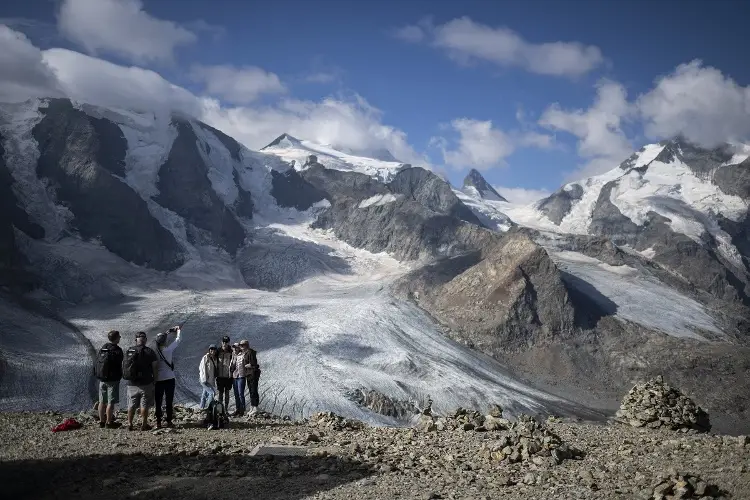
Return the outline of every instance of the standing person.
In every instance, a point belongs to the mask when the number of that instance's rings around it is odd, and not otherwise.
[[[161,429],[163,412],[162,407],[162,401],[166,398],[166,427],[173,427],[173,404],[176,380],[175,382],[174,364],[173,357],[174,351],[181,341],[181,326],[175,326],[169,329],[167,333],[159,333],[156,337],[155,343],[156,351],[159,357],[158,370],[155,383],[156,427]],[[173,341],[168,344],[170,335],[174,336]]]
[[[234,353],[230,345],[230,336],[224,336],[218,352],[218,363],[217,386],[219,401],[223,403],[225,408],[229,408],[229,395],[233,385],[232,378],[232,372],[231,367]]]
[[[147,336],[145,332],[141,331],[136,334],[136,345],[129,348],[125,354],[123,364],[123,378],[127,380],[128,410],[128,430],[134,430],[133,421],[136,407],[140,407],[140,412],[142,420],[140,430],[145,431],[153,429],[148,423],[149,410],[154,404],[154,383],[157,376],[158,364],[158,357],[152,349],[146,346]]]
[[[246,370],[245,366],[248,360],[245,354],[238,343],[233,344],[234,350],[231,367],[233,382],[234,396],[236,409],[232,416],[243,416],[246,409],[245,391],[246,387]]]
[[[199,366],[199,372],[200,382],[203,389],[200,404],[200,409],[203,410],[207,408],[209,403],[213,400],[215,395],[216,377],[218,370],[217,348],[215,344],[210,344],[208,353],[203,356]]]
[[[257,352],[249,346],[249,342],[243,339],[240,343],[240,347],[244,355],[246,374],[246,378],[250,399],[251,409],[249,413],[249,417],[257,413],[259,404],[259,399],[258,384],[261,371],[257,359]]]
[[[117,428],[122,424],[114,421],[114,409],[119,400],[120,381],[123,374],[123,361],[124,357],[122,349],[118,345],[121,338],[119,331],[113,330],[107,333],[108,342],[103,345],[98,354],[95,367],[95,374],[99,381],[99,400],[98,404],[99,424],[100,428]]]

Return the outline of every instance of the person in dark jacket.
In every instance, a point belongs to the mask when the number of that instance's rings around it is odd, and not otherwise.
[[[234,353],[230,343],[230,336],[223,336],[221,344],[218,353],[218,370],[216,382],[219,402],[222,402],[225,408],[229,408],[229,402],[230,392],[233,386],[232,372],[231,367],[233,359]]]
[[[113,330],[107,333],[108,342],[104,344],[100,350],[100,358],[104,358],[103,362],[98,364],[100,371],[106,371],[106,373],[96,373],[99,380],[99,402],[98,406],[99,420],[99,426],[102,428],[115,428],[120,427],[120,423],[114,421],[114,415],[115,405],[119,403],[120,396],[119,391],[122,374],[123,351],[118,345],[121,338],[119,331]]]
[[[141,423],[140,430],[147,431],[153,429],[148,423],[150,408],[155,405],[155,383],[158,373],[158,358],[156,353],[146,345],[148,336],[142,331],[136,334],[136,345],[128,348],[123,367],[125,373],[130,359],[136,360],[133,364],[138,375],[134,378],[128,378],[127,388],[128,402],[128,430],[132,431],[135,429],[133,424],[136,408],[140,407]]]
[[[240,346],[245,364],[247,386],[250,398],[250,403],[251,409],[247,416],[252,416],[257,413],[259,404],[259,396],[258,387],[261,370],[260,370],[257,358],[257,352],[249,346],[248,340],[241,340]]]

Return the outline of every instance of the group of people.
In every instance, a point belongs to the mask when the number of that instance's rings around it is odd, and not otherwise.
[[[99,381],[99,399],[98,404],[99,422],[100,428],[116,428],[122,425],[114,419],[115,407],[121,398],[119,392],[121,380],[126,380],[128,405],[127,420],[129,430],[134,430],[136,410],[140,411],[141,421],[140,430],[152,430],[149,420],[150,409],[155,406],[156,428],[173,427],[173,405],[176,382],[175,375],[174,352],[183,339],[181,326],[175,326],[166,332],[158,333],[152,346],[147,345],[147,333],[140,331],[135,336],[135,344],[124,352],[120,346],[121,336],[119,331],[113,330],[107,333],[108,341],[99,350],[95,366],[95,374]],[[229,336],[223,336],[220,348],[212,343],[199,363],[199,377],[202,390],[199,409],[207,410],[214,400],[222,403],[224,408],[229,408],[229,393],[233,390],[236,411],[231,416],[244,416],[247,410],[245,392],[249,388],[250,398],[250,416],[258,411],[259,399],[258,384],[261,371],[257,359],[257,352],[251,348],[247,339],[231,345]]]

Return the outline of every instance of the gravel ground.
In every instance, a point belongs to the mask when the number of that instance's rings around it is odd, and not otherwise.
[[[425,432],[401,428],[334,429],[309,422],[295,423],[263,416],[247,421],[233,421],[230,429],[211,431],[198,427],[196,416],[182,410],[175,430],[151,432],[100,429],[95,421],[86,415],[51,413],[0,413],[0,476],[4,499],[34,498],[176,498],[185,499],[257,497],[265,500],[315,498],[339,499],[366,498],[455,498],[552,499],[649,498],[667,474],[693,475],[722,490],[725,498],[750,499],[750,444],[746,438],[632,428],[618,424],[594,424],[565,421],[547,422],[546,428],[560,437],[566,444],[583,452],[583,458],[564,460],[559,466],[547,461],[498,462],[482,452],[500,440],[506,431],[481,432],[460,430]],[[290,457],[253,457],[250,451],[261,442],[305,446],[307,455]],[[72,415],[85,425],[76,431],[53,433],[49,429]]]

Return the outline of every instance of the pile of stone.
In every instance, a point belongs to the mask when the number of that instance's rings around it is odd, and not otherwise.
[[[560,437],[540,422],[528,415],[521,415],[499,439],[483,443],[480,449],[480,455],[493,461],[514,463],[530,461],[538,465],[558,465],[567,459],[579,459],[583,456],[582,452],[564,443]]]
[[[691,399],[683,394],[677,389],[666,384],[661,376],[652,380],[635,385],[624,398],[620,407],[615,416],[615,420],[635,427],[664,428],[686,432],[691,429],[702,432],[710,432],[711,426],[708,414]]]
[[[723,494],[717,486],[709,484],[698,477],[688,474],[682,474],[676,471],[672,471],[665,474],[660,477],[658,482],[654,487],[650,499],[655,500],[680,499],[697,499],[724,498]]]
[[[332,412],[319,412],[312,415],[309,420],[309,424],[315,427],[340,431],[343,430],[360,430],[366,427],[365,424],[359,421],[347,419]]]
[[[510,428],[510,421],[504,418],[502,409],[497,403],[490,406],[487,414],[483,414],[477,411],[465,409],[460,407],[451,413],[444,417],[435,418],[430,414],[422,414],[417,424],[419,430],[428,432],[435,431],[468,431],[480,432],[504,430]]]

